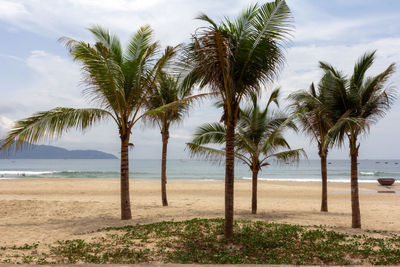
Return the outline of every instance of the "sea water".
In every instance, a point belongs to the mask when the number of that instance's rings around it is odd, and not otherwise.
[[[71,159],[62,160],[58,159],[10,159],[8,160],[4,159],[0,161],[0,179],[11,178],[32,177],[89,178],[119,178],[120,160],[116,159],[77,160]],[[224,166],[216,162],[212,162],[197,160],[168,160],[167,165],[167,176],[169,180],[224,180]],[[273,161],[260,172],[258,176],[260,180],[305,181],[320,181],[320,160],[302,160],[298,163],[288,164],[282,164]],[[360,182],[375,182],[378,177],[392,177],[398,179],[400,178],[400,160],[359,160],[358,170]],[[161,161],[154,159],[137,159],[130,161],[130,177],[134,179],[153,180],[160,179]],[[328,163],[328,181],[348,182],[350,175],[350,160],[330,160]],[[248,167],[240,162],[237,162],[235,166],[235,179],[251,179],[251,173]]]

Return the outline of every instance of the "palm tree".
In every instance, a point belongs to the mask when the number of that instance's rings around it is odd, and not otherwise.
[[[89,28],[95,39],[94,44],[84,42],[65,37],[60,39],[69,50],[74,60],[81,63],[86,87],[84,94],[90,98],[91,102],[97,104],[98,108],[83,108],[79,109],[58,107],[48,111],[39,112],[29,117],[16,122],[13,129],[9,132],[3,143],[3,147],[9,147],[14,143],[19,147],[28,144],[37,143],[42,140],[60,136],[69,129],[74,128],[82,131],[101,121],[112,118],[118,128],[121,144],[121,220],[132,219],[131,212],[129,190],[129,161],[128,150],[132,128],[146,113],[143,112],[149,89],[157,78],[171,55],[172,51],[167,50],[160,59],[156,60],[155,56],[159,49],[158,43],[152,40],[153,32],[149,26],[141,27],[129,40],[126,50],[123,51],[119,38],[106,29],[99,26]]]
[[[348,78],[341,72],[328,63],[320,62],[320,66],[326,73],[329,83],[327,91],[328,106],[327,110],[331,113],[330,117],[336,117],[338,120],[330,131],[329,135],[335,143],[342,145],[347,136],[349,143],[351,162],[351,188],[352,228],[361,228],[361,219],[359,202],[358,179],[358,154],[360,145],[359,136],[368,132],[372,124],[376,123],[378,119],[383,117],[390,108],[395,96],[395,92],[393,88],[386,85],[388,80],[395,70],[395,64],[393,63],[385,70],[377,75],[370,77],[366,77],[366,71],[373,65],[376,51],[368,52],[361,56],[354,67],[353,74]]]
[[[240,109],[240,114],[235,133],[235,156],[250,168],[252,175],[252,213],[257,214],[257,192],[258,172],[265,166],[270,165],[269,160],[274,159],[285,162],[294,160],[298,161],[300,156],[305,154],[303,149],[298,149],[292,150],[283,136],[283,132],[289,128],[297,131],[297,128],[290,118],[284,113],[275,111],[270,108],[270,104],[274,102],[278,104],[277,100],[279,93],[279,89],[272,93],[265,108],[261,110],[256,95],[252,95],[252,105],[244,109]],[[225,151],[220,149],[207,146],[205,145],[221,145],[226,142],[227,130],[225,125],[221,123],[204,124],[196,130],[192,142],[187,144],[191,154],[212,160],[219,159],[225,155]]]
[[[222,120],[226,127],[225,172],[225,239],[233,239],[234,182],[235,140],[235,129],[239,112],[239,106],[242,100],[252,92],[259,92],[265,83],[273,80],[284,60],[282,48],[282,43],[288,40],[292,19],[290,10],[284,0],[278,0],[261,5],[253,5],[246,9],[234,21],[227,18],[218,24],[203,13],[197,18],[209,24],[207,27],[199,28],[193,36],[192,41],[186,48],[182,62],[183,67],[187,72],[186,81],[197,84],[202,88],[206,87],[216,94],[223,103],[223,111]]]
[[[318,84],[318,91],[312,83],[308,91],[304,90],[301,90],[289,95],[289,99],[293,102],[292,106],[296,115],[297,115],[303,130],[305,132],[313,138],[318,143],[318,152],[320,159],[321,168],[322,188],[321,208],[321,212],[328,212],[327,187],[327,159],[329,143],[328,133],[334,123],[326,110],[327,107],[326,102],[325,92],[324,88],[326,88],[326,77],[323,77]]]
[[[156,114],[147,118],[151,122],[159,127],[162,138],[162,155],[161,178],[161,182],[162,202],[163,206],[168,206],[166,190],[167,179],[166,175],[167,155],[167,149],[169,137],[169,129],[171,125],[182,121],[186,112],[188,111],[189,104],[182,101],[182,103],[171,108],[165,109],[164,112]],[[158,108],[172,103],[181,101],[187,98],[190,94],[190,90],[182,85],[179,80],[179,76],[172,76],[162,71],[154,85],[151,89],[148,100],[146,105],[149,110],[154,110]]]

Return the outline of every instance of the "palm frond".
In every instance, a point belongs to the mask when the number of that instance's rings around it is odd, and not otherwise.
[[[64,108],[60,107],[48,111],[38,112],[27,118],[17,121],[2,143],[2,148],[6,148],[15,143],[19,147],[26,144],[33,144],[43,140],[61,136],[61,134],[71,129],[82,130],[89,128],[101,120],[111,117],[115,120],[115,117],[108,111],[100,109],[82,109]]]
[[[134,123],[135,123],[141,119],[144,118],[148,117],[148,119],[158,119],[159,117],[169,113],[174,113],[178,111],[178,110],[183,111],[191,105],[196,101],[199,101],[203,99],[208,98],[213,96],[213,94],[209,93],[202,93],[204,94],[199,94],[191,96],[188,96],[182,99],[179,99],[169,103],[162,105],[158,107],[155,107],[146,111],[141,115],[135,119]]]
[[[326,70],[328,74],[324,74],[318,84],[318,88],[315,87],[313,82],[310,86],[308,91],[304,90],[300,90],[289,95],[289,99],[292,103],[290,107],[293,112],[293,119],[300,123],[303,132],[307,133],[313,139],[318,143],[319,153],[323,153],[322,147],[326,149],[330,146],[333,145],[328,142],[330,140],[327,136],[329,130],[338,118],[333,114],[334,108],[329,108],[331,103],[329,103],[330,99],[326,96],[328,92],[333,92],[332,87],[332,79],[337,79],[329,72],[337,70],[327,64],[323,63],[327,70]]]
[[[366,71],[371,67],[373,63],[375,58],[376,50],[369,53],[366,53],[360,57],[354,67],[353,74],[350,79],[350,84],[351,84],[350,88],[354,88],[355,91],[357,87],[358,88],[361,88],[363,83]]]
[[[347,135],[352,141],[356,140],[359,134],[368,132],[372,124],[385,115],[389,109],[395,97],[395,89],[390,87],[385,87],[389,77],[393,74],[395,65],[391,64],[386,70],[374,77],[365,78],[365,73],[373,64],[375,56],[375,51],[367,53],[360,57],[354,68],[354,72],[348,80],[344,75],[334,74],[333,67],[325,67],[328,71],[325,76],[327,81],[331,80],[325,88],[327,109],[337,121],[329,132],[329,138],[335,142],[340,146],[344,141]]]
[[[356,128],[359,133],[361,129],[366,129],[367,125],[365,120],[361,118],[359,118],[351,117],[351,111],[349,110],[344,113],[330,129],[327,135],[327,136],[332,144],[333,143],[340,147],[342,146],[344,142],[346,137],[348,137],[351,130],[351,129],[355,130]]]
[[[190,143],[186,143],[186,147],[188,148],[190,155],[190,157],[197,157],[197,158],[221,164],[225,158],[225,151],[223,150],[209,147],[200,145],[196,143],[188,142]]]
[[[295,116],[289,116],[283,112],[270,110],[260,110],[256,95],[252,94],[252,104],[240,110],[240,114],[235,133],[235,156],[247,164],[250,168],[262,168],[258,161],[261,156],[268,158],[270,155],[279,153],[286,149],[292,150],[282,134],[288,129],[298,130],[293,121]],[[226,133],[226,126],[221,123],[204,124],[197,128],[191,143],[191,147],[202,149],[207,145],[221,145],[225,143]],[[278,91],[273,91],[270,98],[270,102],[277,101]],[[203,157],[207,153],[211,153],[210,150],[205,151],[201,150]]]
[[[210,24],[211,24],[211,25],[214,29],[218,29],[218,27],[216,23],[208,16],[204,13],[200,13],[195,19],[204,21]]]
[[[266,113],[271,103],[275,103],[278,108],[279,106],[279,102],[278,100],[280,96],[280,88],[278,87],[279,88],[275,88],[270,95],[269,99],[268,100],[267,104],[265,108],[264,113]]]
[[[184,81],[186,85],[197,83],[201,88],[206,87],[218,93],[224,104],[224,111],[223,120],[229,116],[236,116],[242,99],[253,93],[258,94],[264,83],[272,80],[278,72],[279,67],[284,61],[281,44],[286,40],[291,27],[291,14],[284,0],[279,0],[261,6],[253,5],[246,9],[234,20],[226,18],[218,24],[203,13],[198,18],[208,23],[210,27],[199,28],[193,36],[192,42],[183,49],[183,57],[179,66],[186,69]]]
[[[334,77],[342,79],[346,77],[345,76],[342,72],[338,70],[333,66],[330,64],[329,63],[320,61],[319,63],[319,67],[323,70],[329,72],[331,72],[334,76]]]
[[[360,92],[361,98],[361,104],[365,104],[370,100],[373,95],[378,93],[378,94],[384,90],[384,86],[387,82],[390,77],[395,71],[395,65],[393,62],[387,69],[378,75],[374,77],[371,77],[365,80],[364,84],[361,88]],[[391,103],[394,99],[395,92],[392,93],[393,90],[388,90],[389,93],[388,96],[391,96],[390,101],[387,102]]]
[[[257,37],[258,42],[262,40],[265,37],[271,38],[276,40],[287,41],[294,27],[292,23],[293,23],[293,18],[291,12],[289,8],[284,0],[276,0],[273,2],[266,3],[260,6],[256,19],[254,21],[254,26],[257,30],[256,39]],[[257,45],[257,42],[254,44]]]
[[[283,62],[283,54],[279,46],[278,42],[284,42],[289,40],[290,34],[293,27],[292,22],[292,16],[290,10],[285,1],[281,0],[276,0],[276,1],[264,4],[257,9],[257,13],[251,21],[252,25],[254,29],[251,35],[250,42],[246,42],[246,44],[241,43],[241,48],[246,55],[243,61],[241,61],[239,81],[246,79],[247,80],[252,80],[248,78],[255,70],[259,77],[264,81],[270,81],[277,73],[277,69]],[[264,51],[268,56],[263,55],[260,51]],[[258,66],[253,68],[255,62]]]
[[[250,37],[252,33],[253,29],[252,30],[253,26],[252,21],[257,14],[258,8],[259,8],[258,4],[254,4],[243,10],[239,16],[233,21],[229,19],[225,19],[224,25],[227,31],[232,32],[235,36],[239,44],[244,40]]]
[[[225,142],[226,132],[226,128],[223,124],[219,123],[207,123],[209,124],[204,124],[196,129],[196,130],[193,135],[193,138],[192,143],[200,145],[209,144],[222,144]]]
[[[138,31],[132,36],[128,43],[128,44],[125,55],[126,60],[129,61],[134,62],[141,58],[146,50],[152,45],[155,43],[152,41],[153,37],[153,31],[149,25],[145,25],[145,26],[140,27]]]
[[[302,149],[296,149],[292,150],[284,151],[272,154],[264,158],[261,162],[265,163],[265,160],[273,158],[283,163],[292,162],[297,162],[299,161],[301,157],[307,158],[307,156],[306,152]]]
[[[124,82],[125,80],[123,72],[118,62],[114,60],[114,55],[111,50],[101,43],[97,43],[93,46],[87,43],[80,41],[76,41],[66,37],[60,39],[69,50],[74,60],[82,63],[82,69],[84,78],[84,82],[87,86],[83,93],[94,102],[97,102],[101,107],[112,110],[117,114],[121,114],[125,102],[124,95]]]
[[[88,29],[94,36],[97,42],[101,43],[105,46],[109,48],[113,53],[116,61],[121,64],[123,60],[123,53],[121,44],[119,39],[117,35],[113,34],[111,34],[109,30],[100,26],[101,25],[94,25]]]
[[[188,142],[190,143],[186,143],[188,149],[191,157],[197,157],[197,158],[221,164],[225,158],[225,150],[200,145],[196,143],[194,143]],[[250,159],[244,155],[236,151],[235,153],[235,157],[250,167],[252,163]]]

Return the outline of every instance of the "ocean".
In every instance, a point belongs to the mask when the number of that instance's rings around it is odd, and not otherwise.
[[[72,159],[61,160],[57,159],[14,159],[6,160],[4,159],[0,161],[0,179],[28,177],[32,178],[41,177],[80,178],[114,178],[119,177],[119,159],[76,160]],[[167,176],[169,180],[224,180],[224,167],[216,163],[198,160],[168,160],[167,165]],[[280,164],[272,161],[270,165],[263,168],[259,175],[260,180],[305,181],[320,181],[320,164],[319,160],[302,160],[297,164]],[[360,182],[376,182],[376,178],[385,177],[400,178],[400,160],[359,160],[359,178]],[[155,180],[160,179],[160,173],[161,161],[152,159],[150,160],[140,159],[130,161],[130,176],[132,179]],[[350,160],[328,160],[328,181],[348,182],[350,175]],[[245,164],[238,162],[235,168],[235,179],[251,179],[251,173]]]

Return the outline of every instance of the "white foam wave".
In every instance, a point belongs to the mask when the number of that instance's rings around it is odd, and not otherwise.
[[[7,175],[18,176],[22,175],[31,176],[38,175],[49,174],[58,173],[58,171],[28,171],[19,170],[15,171],[0,171],[0,175]]]
[[[300,178],[289,178],[291,177],[283,178],[264,178],[260,177],[262,178],[258,178],[258,180],[265,181],[282,181],[301,182],[321,182],[321,179],[316,179],[308,178],[304,179]],[[328,179],[328,182],[333,182],[346,183],[350,182],[350,179]],[[377,181],[375,180],[360,180],[357,182],[364,183],[377,183]],[[243,177],[241,179],[246,180],[250,180],[253,178],[249,177]]]
[[[360,175],[367,176],[374,176],[375,174],[375,172],[360,172]]]

